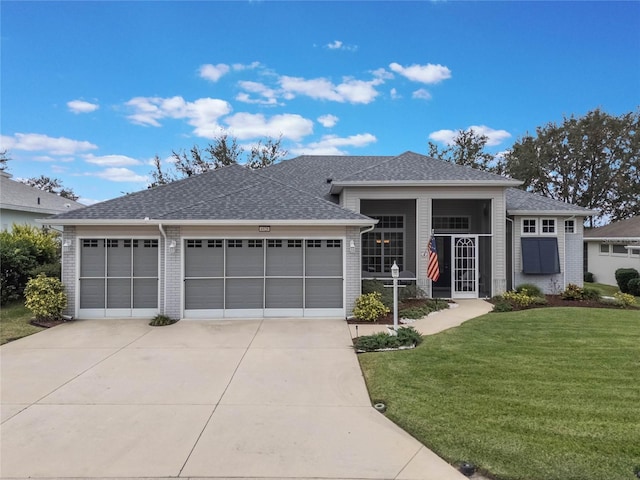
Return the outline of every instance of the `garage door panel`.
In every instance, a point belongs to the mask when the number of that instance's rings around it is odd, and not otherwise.
[[[107,253],[107,277],[116,277],[131,276],[131,271],[132,261],[131,256],[132,252],[131,247],[131,240],[113,239],[106,239]]]
[[[342,276],[343,269],[342,240],[307,240],[305,254],[305,272],[307,276]]]
[[[303,282],[302,278],[297,279],[285,278],[266,278],[266,289],[265,308],[303,308]]]
[[[224,279],[187,279],[185,282],[185,309],[220,309],[224,308]]]
[[[185,277],[222,277],[224,274],[224,244],[222,240],[185,240]]]
[[[81,245],[81,257],[80,261],[81,265],[80,272],[81,277],[105,277],[105,254],[104,239],[83,239]]]
[[[109,278],[107,281],[107,308],[131,308],[131,282],[130,278],[122,279],[113,279]]]
[[[343,280],[340,278],[307,278],[305,292],[305,308],[343,308]]]
[[[156,308],[158,304],[158,283],[157,279],[139,278],[134,278],[133,283],[133,308]]]
[[[149,240],[133,240],[133,275],[136,277],[158,277],[158,240]]]
[[[227,240],[226,257],[226,276],[264,276],[264,253],[262,240]]]
[[[301,277],[303,274],[303,255],[302,240],[281,240],[267,240],[266,261],[266,276],[297,276]]]
[[[80,308],[85,309],[105,308],[105,279],[80,279]]]
[[[264,281],[262,278],[254,279],[241,278],[243,279],[227,279],[226,284],[226,301],[225,305],[226,309],[263,309],[263,295]]]

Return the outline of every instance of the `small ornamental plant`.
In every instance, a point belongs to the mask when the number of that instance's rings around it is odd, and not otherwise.
[[[627,293],[617,292],[614,295],[614,296],[618,303],[624,308],[632,306],[635,304],[635,297],[632,295]]]
[[[48,277],[43,274],[41,274],[36,277],[28,280],[25,290],[25,307],[31,311],[37,320],[60,320],[63,311],[67,305],[67,299],[63,285],[58,278]]]
[[[353,312],[354,316],[359,320],[373,322],[379,318],[389,313],[390,310],[381,302],[382,296],[378,291],[366,294],[360,295],[356,300]]]

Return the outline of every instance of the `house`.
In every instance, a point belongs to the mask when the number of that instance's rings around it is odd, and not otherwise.
[[[615,271],[620,268],[635,268],[640,271],[640,217],[636,216],[628,219],[612,223],[602,227],[586,230],[584,236],[584,241],[586,261],[585,270],[592,273],[596,282],[612,285],[617,285],[615,277]]]
[[[390,277],[390,266],[396,261],[404,281],[415,281],[427,295],[451,298],[491,297],[524,282],[535,282],[546,290],[582,282],[582,222],[592,211],[518,191],[519,181],[409,152],[397,156],[301,156],[258,171],[234,165],[55,216],[55,222],[64,226],[63,279],[68,292],[68,313],[80,318],[150,316],[160,312],[175,318],[294,317],[343,317],[350,314],[364,280]],[[432,234],[436,239],[441,275],[436,283],[428,280],[425,250]]]
[[[45,216],[57,214],[84,207],[82,204],[36,188],[11,179],[11,175],[0,170],[0,228],[4,231],[11,230],[14,224],[23,224],[35,226],[40,226],[42,222],[37,223],[35,219],[41,219]]]

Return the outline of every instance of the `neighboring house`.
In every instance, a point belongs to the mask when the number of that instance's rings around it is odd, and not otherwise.
[[[585,270],[593,273],[596,282],[612,285],[617,285],[615,277],[615,271],[620,268],[635,268],[640,271],[640,216],[612,223],[606,226],[585,230],[584,239],[586,258]]]
[[[516,190],[519,181],[409,152],[397,156],[301,156],[258,171],[235,165],[56,216],[55,222],[64,225],[64,242],[70,246],[63,254],[63,279],[69,295],[69,313],[79,318],[149,316],[161,312],[175,318],[212,318],[290,316],[301,317],[342,317],[349,315],[365,279],[390,277],[390,268],[395,260],[405,281],[413,279],[428,295],[452,298],[490,297],[524,282],[535,282],[547,291],[572,283],[582,284],[582,248],[582,224],[591,211]],[[436,237],[441,274],[437,283],[428,280],[426,248],[432,233]]]
[[[12,229],[13,224],[40,226],[46,222],[36,222],[36,220],[48,216],[65,212],[83,207],[84,205],[52,193],[46,192],[11,179],[11,175],[0,170],[0,228],[4,231]]]

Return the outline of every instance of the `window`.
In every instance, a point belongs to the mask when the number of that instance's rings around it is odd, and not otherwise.
[[[575,233],[575,221],[573,220],[565,220],[564,224],[565,232],[566,233],[571,234]]]
[[[227,240],[227,247],[230,248],[241,248],[242,246],[242,240]]]
[[[555,219],[542,219],[541,222],[541,233],[544,234],[555,234],[556,232],[556,224]]]
[[[627,255],[627,250],[623,244],[614,244],[612,247],[612,253],[615,254],[620,254]]]
[[[470,217],[433,217],[432,221],[433,223],[433,229],[443,232],[454,231],[470,231]]]
[[[261,240],[248,240],[248,247],[251,248],[262,248],[263,246],[263,241]]]
[[[221,240],[207,240],[207,244],[208,248],[222,248],[223,244],[223,241]]]
[[[368,215],[372,218],[380,220],[374,230],[363,235],[362,248],[362,265],[363,271],[370,274],[385,273],[389,273],[394,261],[396,262],[401,271],[404,270],[404,218],[402,215],[394,216],[380,216]]]
[[[98,239],[84,239],[82,242],[82,246],[85,248],[96,248],[100,245],[98,243]]]
[[[341,248],[341,240],[327,240],[326,243],[327,248]]]
[[[524,274],[540,275],[560,273],[560,266],[559,259],[557,238],[521,238],[522,254],[522,270]]]
[[[536,229],[537,225],[536,219],[523,219],[522,224],[522,233],[525,234],[535,234],[537,233]]]
[[[287,242],[288,248],[302,248],[302,240],[288,240]]]
[[[322,244],[322,241],[320,240],[307,240],[307,248],[321,248]]]
[[[200,240],[187,240],[186,243],[186,247],[189,248],[202,248],[202,241]]]
[[[267,242],[267,246],[270,248],[282,248],[283,242],[282,244],[282,240],[268,240]]]
[[[600,243],[600,253],[603,254],[609,254],[610,252],[609,244],[602,243],[601,245]]]

